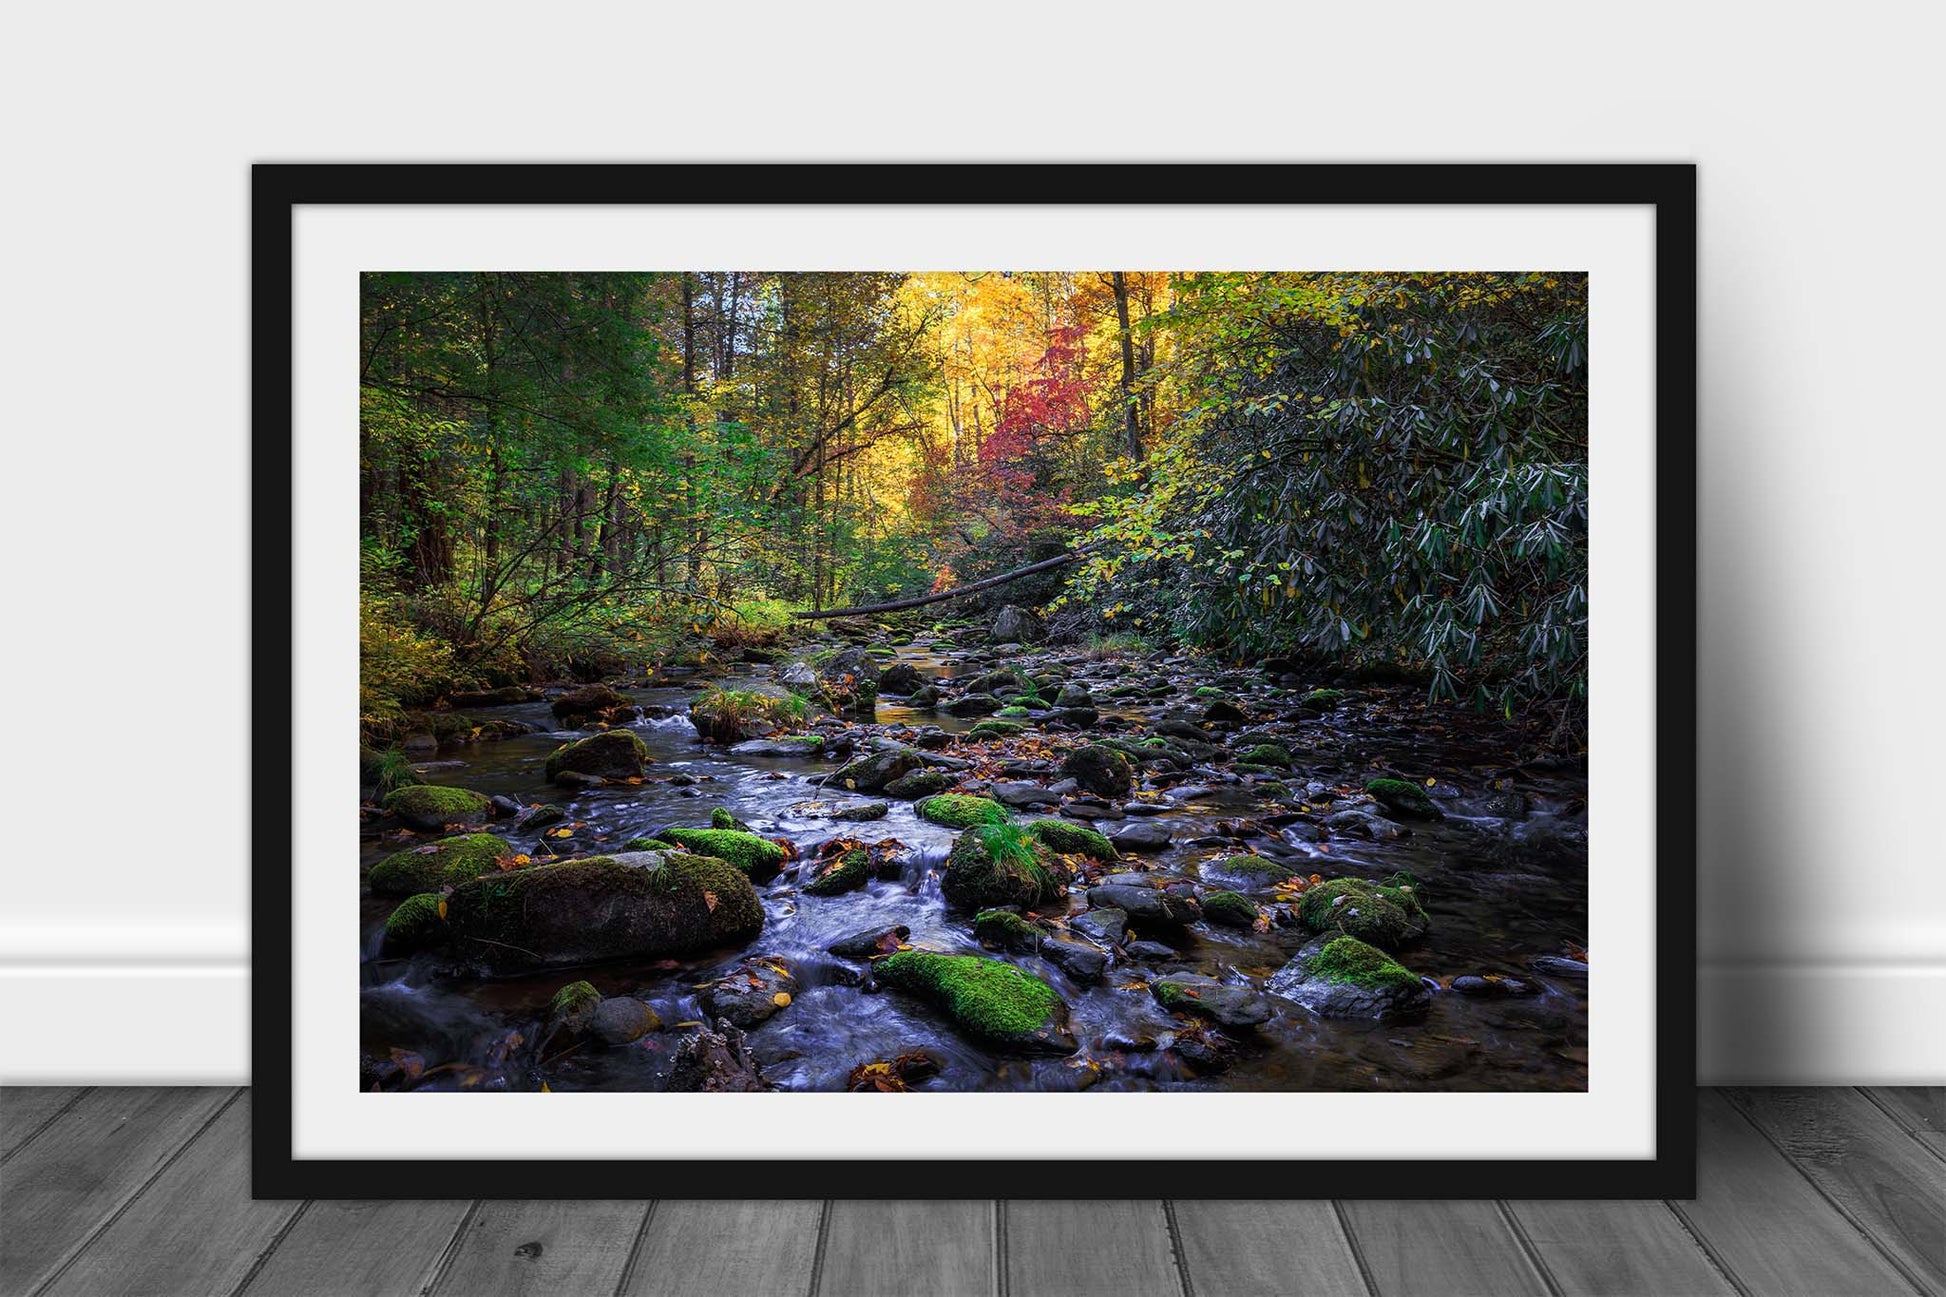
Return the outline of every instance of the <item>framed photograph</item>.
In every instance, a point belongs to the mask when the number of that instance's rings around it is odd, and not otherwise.
[[[254,1173],[259,1197],[643,1197],[1009,1196],[1025,1160],[1065,1168],[1036,1195],[1221,1197],[1686,1197],[1693,1191],[1695,176],[1690,166],[608,166],[262,165],[254,171]]]

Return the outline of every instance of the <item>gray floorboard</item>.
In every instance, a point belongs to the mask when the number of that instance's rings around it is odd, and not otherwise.
[[[1562,1297],[1867,1297],[1946,1293],[1946,1089],[1728,1090],[1701,1094],[1699,1196],[1690,1202],[1484,1202],[1020,1201],[252,1202],[248,1196],[249,1096],[230,1090],[112,1088],[0,1090],[0,1295],[28,1297],[338,1297],[541,1297],[1001,1297],[1450,1297],[1558,1294]]]

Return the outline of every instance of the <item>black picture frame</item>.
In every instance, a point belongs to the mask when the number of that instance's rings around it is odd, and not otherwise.
[[[252,171],[252,744],[252,945],[253,1195],[258,1198],[407,1198],[482,1197],[624,1199],[673,1184],[695,1198],[886,1197],[881,1161],[785,1160],[298,1160],[293,1157],[292,867],[293,621],[293,214],[298,205],[665,204],[707,195],[710,203],[1019,203],[1116,205],[1115,194],[1223,194],[1220,205],[1389,204],[1635,205],[1654,208],[1656,565],[1655,1157],[1636,1160],[1113,1160],[1060,1180],[1071,1198],[1115,1198],[1162,1175],[1216,1199],[1389,1198],[1689,1198],[1695,1188],[1696,470],[1696,168],[1691,164],[1644,164],[695,165],[259,164]],[[1020,1187],[1016,1161],[954,1161],[951,1177],[898,1176],[904,1197],[1003,1197]]]

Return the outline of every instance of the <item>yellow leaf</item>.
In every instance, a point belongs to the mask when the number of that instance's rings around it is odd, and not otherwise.
[[[781,1008],[789,1005],[792,1000],[792,996],[787,992],[780,991],[773,995],[772,999],[774,1004]]]
[[[719,902],[718,896],[712,891],[705,890],[703,895],[708,911],[713,912]]]
[[[544,1093],[551,1093],[551,1089],[547,1083],[543,1082],[539,1092]]]
[[[439,919],[445,920],[448,912],[448,904],[445,898],[441,898],[437,904],[437,912]]]

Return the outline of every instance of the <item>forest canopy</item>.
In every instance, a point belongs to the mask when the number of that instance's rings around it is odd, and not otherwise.
[[[1575,273],[769,272],[377,273],[364,276],[361,314],[361,724],[375,733],[446,690],[643,668],[788,624],[794,614],[938,594],[1050,558],[1078,557],[974,597],[1041,607],[1054,637],[1255,657],[1314,658],[1423,678],[1431,699],[1569,716],[1585,701],[1587,654],[1587,278]]]

